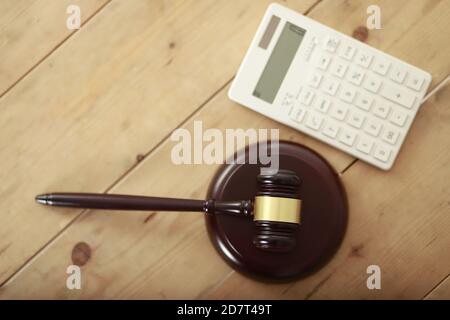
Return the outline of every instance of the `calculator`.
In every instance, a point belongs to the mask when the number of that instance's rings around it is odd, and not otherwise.
[[[271,118],[320,140],[381,169],[388,170],[392,167],[424,96],[431,82],[431,75],[426,72],[278,4],[270,4],[233,82],[228,93],[230,99]]]

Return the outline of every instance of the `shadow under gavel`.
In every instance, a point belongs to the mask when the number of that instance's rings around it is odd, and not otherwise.
[[[126,210],[135,210],[202,212],[209,214],[227,214],[249,218],[253,217],[256,229],[253,242],[256,247],[263,250],[277,252],[286,252],[291,250],[296,246],[295,234],[299,228],[300,220],[301,203],[299,192],[301,182],[299,178],[294,172],[287,170],[279,170],[274,174],[261,174],[257,176],[258,191],[254,199],[250,200],[224,201],[217,201],[212,199],[204,200],[181,199],[143,196],[85,193],[56,193],[44,194],[36,196],[36,201],[42,204],[54,206],[93,209]]]

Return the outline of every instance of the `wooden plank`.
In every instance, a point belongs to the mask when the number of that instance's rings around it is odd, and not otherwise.
[[[450,95],[450,86],[447,85],[430,98],[419,112],[414,128],[406,142],[400,155],[397,164],[389,173],[383,172],[359,161],[343,174],[343,181],[347,191],[350,205],[350,216],[347,234],[337,255],[330,263],[317,273],[310,277],[292,284],[282,285],[267,285],[248,280],[235,273],[226,280],[207,298],[276,298],[297,299],[301,298],[364,299],[392,298],[397,299],[420,299],[449,273],[450,254],[448,250],[450,221],[448,196],[449,192],[450,171],[448,165],[450,161],[450,128],[448,124],[450,113],[448,102]],[[381,267],[382,281],[381,290],[368,290],[366,286],[366,268],[370,265],[377,265]],[[240,289],[235,291],[237,284]]]
[[[450,276],[447,276],[438,286],[425,297],[425,299],[430,300],[450,300]]]
[[[449,166],[450,160],[450,130],[448,123],[450,112],[447,106],[450,95],[450,86],[447,86],[432,97],[432,101],[424,105],[417,118],[415,128],[407,142],[395,168],[391,171],[389,177],[361,163],[356,164],[343,177],[352,206],[352,219],[347,244],[348,252],[350,256],[313,297],[320,298],[333,296],[367,298],[386,298],[419,299],[444,277],[449,273],[450,253],[447,249],[450,242],[450,205],[448,201],[450,174]],[[369,264],[379,265],[382,271],[383,285],[379,292],[367,290],[364,285],[367,274],[363,273]],[[344,291],[343,283],[347,284]],[[363,180],[364,187],[360,188]]]
[[[286,285],[268,285],[257,283],[233,273],[220,259],[209,244],[203,225],[203,219],[197,215],[159,213],[148,218],[147,214],[124,215],[101,212],[91,213],[73,225],[56,241],[33,260],[31,264],[0,290],[0,298],[23,297],[47,297],[59,298],[82,297],[147,298],[228,297],[238,298],[279,297],[284,298],[315,297],[335,275],[331,273],[346,261],[350,248],[354,259],[362,252],[357,245],[353,249],[348,235],[338,255],[331,263],[314,276],[297,283]],[[170,196],[202,197],[215,166],[170,166],[170,145],[166,142],[111,191],[144,194],[158,194]],[[236,106],[226,99],[222,91],[219,96],[206,105],[194,119],[202,119],[206,123],[205,127],[252,126],[263,126],[272,127],[276,124],[245,109]],[[83,290],[75,292],[65,289],[65,268],[71,263],[70,252],[78,241],[86,241],[93,250],[92,256],[83,267]],[[351,159],[342,154],[287,128],[282,128],[281,135],[305,143],[322,152],[339,170]],[[433,118],[433,126],[441,127],[445,117],[431,110],[431,115],[438,117],[437,121]],[[431,105],[443,110],[443,101],[427,103],[428,111]],[[383,176],[387,174],[369,167],[369,173]],[[440,70],[433,65],[440,61],[434,60],[425,69]],[[193,183],[180,183],[173,189],[174,182],[183,181],[188,177]],[[444,9],[431,6],[432,13],[438,17],[437,11]],[[257,18],[252,30],[247,30],[249,40],[256,27]],[[430,15],[430,11],[424,10],[424,19]],[[364,225],[358,229],[359,234],[365,232]],[[415,153],[424,142],[419,140]],[[439,47],[429,49],[436,51],[445,49]],[[319,5],[314,14],[323,10]],[[347,278],[353,278],[350,268]],[[423,120],[430,127],[432,122]],[[341,16],[345,14],[345,10],[341,9]],[[445,44],[432,42],[437,46]],[[377,197],[372,204],[377,205]],[[346,275],[343,267],[340,272]],[[243,45],[241,54],[246,50]],[[339,282],[344,287],[348,284]],[[397,38],[404,39],[396,33]],[[411,33],[409,42],[413,41]],[[436,28],[443,27],[439,23]],[[353,167],[346,174],[353,171]]]
[[[341,31],[351,34],[361,22],[366,7],[370,4],[378,4],[382,9],[383,21],[383,30],[369,32],[368,42],[379,48],[395,55],[432,73],[434,87],[450,73],[448,59],[439,54],[442,50],[449,54],[446,42],[442,39],[450,37],[447,17],[450,10],[449,2],[423,1],[415,1],[413,6],[402,1],[370,3],[332,1],[334,2],[319,5],[311,13],[312,17]],[[368,208],[364,208],[363,213],[359,214],[355,206],[362,201],[349,193],[351,214],[349,231],[337,257],[325,268],[313,276],[295,284],[263,284],[247,279],[236,273],[228,277],[215,292],[207,296],[211,298],[268,298],[308,298],[315,297],[318,290],[325,286],[337,269],[348,278],[355,277],[354,270],[349,266],[355,258],[350,258],[348,263],[342,265],[351,251],[353,256],[358,256],[360,243],[355,242],[351,227],[359,217],[362,222],[369,218],[371,202],[375,207],[385,194],[375,191],[375,193],[365,192],[360,197],[366,197]],[[360,292],[351,287],[345,292],[349,285],[342,277],[337,277],[335,285],[342,288],[323,289],[325,294],[316,296],[339,298],[348,297],[357,298],[369,293],[361,279],[367,276],[362,268],[356,274],[358,278],[352,279],[354,285],[360,285]],[[431,117],[421,121],[427,122],[421,127],[417,124],[413,125],[410,135],[405,144],[418,144],[415,138],[427,133],[433,128],[440,130],[439,117],[444,111],[445,98],[441,98],[436,107],[441,113],[433,114],[435,108],[425,107],[420,113],[426,112]],[[403,165],[400,161],[395,165],[394,170],[387,173],[374,171],[381,180],[389,185],[399,179],[406,184],[410,179],[406,173],[400,178],[396,177],[395,170],[402,170]],[[431,288],[437,277],[443,277],[441,268],[434,277],[428,278],[428,282],[422,282],[422,288],[418,284],[411,293],[411,297],[420,298],[420,294],[417,289],[423,289],[422,294],[426,293],[426,284]],[[420,168],[420,163],[412,162],[416,157],[416,152],[425,153],[418,148],[408,152],[406,146],[401,151],[400,158],[405,159]],[[370,178],[364,174],[373,168],[358,161],[357,168],[363,167],[360,179],[365,183]],[[439,152],[442,146],[431,139],[420,144]],[[427,39],[427,48],[418,49],[417,39]],[[440,200],[430,197],[429,206],[440,204]],[[444,242],[434,243],[433,250],[441,250]],[[420,261],[421,265],[417,269],[423,271],[423,264],[431,262],[424,257]],[[434,177],[442,174],[437,168],[429,181],[433,181]],[[358,184],[350,186],[360,191],[361,181],[353,182]],[[354,232],[365,234],[366,225]],[[354,170],[352,166],[343,176],[347,186],[346,175]],[[375,249],[373,253],[367,252],[373,257],[381,253]],[[398,194],[398,201],[403,203],[401,198],[409,196]],[[419,239],[408,238],[405,243],[417,241]],[[379,228],[381,239],[386,230]],[[389,231],[389,223],[382,227]],[[443,143],[449,143],[444,137]],[[239,292],[233,289],[239,286]],[[441,133],[441,140],[446,134]],[[449,172],[442,168],[444,174]],[[415,280],[409,279],[413,285]],[[434,159],[431,153],[429,159]],[[433,56],[440,57],[432,60]],[[344,14],[346,19],[342,21]]]
[[[203,215],[199,213],[158,213],[149,217],[149,213],[105,212],[91,212],[73,225],[13,280],[4,286],[0,294],[1,298],[23,297],[36,298],[68,298],[74,295],[78,298],[92,298],[101,296],[111,298],[190,298],[201,297],[218,284],[231,270],[214,251],[205,230]],[[147,158],[123,181],[110,192],[117,193],[141,194],[191,198],[204,198],[208,184],[218,165],[176,165],[172,163],[170,156],[175,143],[167,140],[153,153]],[[210,102],[183,127],[193,132],[193,122],[201,119],[203,128],[217,128],[224,132],[226,128],[248,128],[250,122],[255,129],[280,127],[280,138],[306,144],[324,155],[337,170],[342,170],[351,161],[350,157],[313,139],[308,138],[255,113],[231,102],[226,95],[226,90],[222,90],[217,97]],[[65,269],[70,263],[70,252],[79,241],[87,242],[93,250],[92,257],[83,268],[84,281],[82,290],[74,292],[65,289]],[[40,283],[34,287],[32,283]],[[28,289],[23,291],[25,285]]]
[[[448,15],[449,5],[448,1],[418,0],[411,1],[407,0],[400,0],[396,1],[382,0],[374,1],[370,0],[358,1],[350,1],[340,0],[321,3],[310,14],[314,19],[346,34],[353,35],[360,27],[364,29],[368,15],[365,10],[371,5],[376,5],[380,7],[382,25],[380,30],[368,30],[366,42],[372,46],[431,73],[433,77],[431,88],[433,88],[450,73],[450,59],[446,58],[450,55],[450,47],[446,45],[449,34],[449,24]]]
[[[147,153],[234,75],[251,38],[269,1],[255,3],[249,0],[212,2],[191,0],[178,2],[144,1],[137,2],[121,1],[111,3],[97,16],[0,100],[1,116],[0,154],[2,159],[0,197],[4,205],[1,213],[3,222],[0,226],[0,284],[7,279],[34,254],[72,221],[79,211],[67,210],[52,210],[36,205],[33,199],[36,194],[52,190],[98,192],[104,191],[136,163],[136,155]],[[303,11],[313,4],[312,0],[293,4],[298,11]]]
[[[0,1],[0,97],[44,58],[71,35],[75,31],[67,29],[66,24],[67,17],[66,8],[70,5],[78,5],[81,10],[81,23],[83,24],[102,7],[106,4],[108,0],[37,0],[33,1],[26,0]]]

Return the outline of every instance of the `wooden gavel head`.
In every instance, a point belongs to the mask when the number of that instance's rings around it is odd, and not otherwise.
[[[296,233],[300,223],[301,203],[299,192],[301,182],[299,177],[293,171],[285,170],[278,170],[277,172],[268,174],[261,174],[257,176],[257,193],[254,200],[234,201],[225,201],[205,200],[204,212],[214,214],[232,214],[240,216],[252,216],[256,227],[256,234],[253,240],[254,245],[261,250],[277,252],[286,252],[292,250],[296,244]]]
[[[261,174],[257,176],[257,185],[258,191],[254,201],[253,218],[256,228],[256,234],[253,240],[254,245],[258,248],[264,250],[278,252],[284,252],[292,250],[296,245],[296,236],[295,234],[299,227],[300,222],[301,204],[299,193],[301,182],[299,178],[293,171],[285,170],[280,170],[274,174]]]

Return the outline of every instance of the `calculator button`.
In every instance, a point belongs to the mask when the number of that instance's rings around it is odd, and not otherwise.
[[[297,122],[297,123],[301,123],[303,120],[306,114],[306,110],[303,108],[301,108],[295,107],[291,113],[291,119]]]
[[[339,44],[339,39],[332,37],[328,37],[326,41],[325,42],[325,49],[330,52],[335,52]]]
[[[370,64],[372,60],[372,55],[369,54],[364,52],[359,52],[359,53],[356,58],[356,63],[361,66],[366,68],[369,67]]]
[[[349,44],[345,44],[347,45],[344,45],[341,51],[340,56],[345,59],[348,60],[352,60],[353,57],[356,51],[355,47]]]
[[[374,64],[373,68],[374,72],[375,72],[381,75],[385,75],[387,72],[389,68],[390,64],[391,63],[383,59],[376,59],[376,61]]]
[[[421,88],[424,82],[424,80],[422,77],[414,76],[416,75],[411,75],[408,79],[406,83],[407,87],[408,87],[414,90],[419,91]]]
[[[389,112],[390,108],[388,105],[382,102],[377,102],[373,110],[373,113],[377,116],[383,119],[385,119],[387,116]]]
[[[316,130],[320,130],[319,129],[323,121],[323,117],[316,114],[314,114],[308,118],[305,125],[312,129]]]
[[[335,138],[336,137],[339,130],[339,127],[337,123],[331,121],[327,121],[322,132],[325,135],[331,138]]]
[[[367,79],[364,84],[364,88],[374,93],[377,93],[381,85],[381,80],[378,80],[380,79],[373,77],[371,77]]]
[[[340,95],[340,99],[349,103],[353,103],[352,102],[356,94],[356,90],[354,88],[350,87],[344,87],[341,91]]]
[[[396,68],[392,73],[390,77],[392,80],[398,83],[402,84],[406,76],[406,71],[402,69],[398,68]]]
[[[331,57],[328,55],[322,55],[318,62],[318,68],[323,69],[321,70],[326,70],[328,67],[331,61]]]
[[[398,126],[403,126],[406,122],[407,118],[407,114],[403,112],[398,110],[394,110],[390,118],[390,121]]]
[[[374,99],[373,98],[372,96],[365,94],[360,94],[356,102],[356,106],[366,111],[369,111]]]
[[[382,135],[382,139],[387,142],[393,145],[396,143],[399,136],[399,134],[396,130],[388,128],[386,129],[385,129]]]
[[[295,98],[295,94],[293,93],[287,92],[285,96],[285,99],[290,100],[296,99]]]
[[[356,138],[356,134],[352,131],[348,130],[344,130],[344,131],[340,136],[339,142],[340,141],[345,144],[349,146],[352,146]]]
[[[294,96],[292,94],[288,93],[284,96],[282,103],[282,106],[289,107],[291,107],[293,105],[294,101]]]
[[[365,118],[361,113],[356,112],[352,112],[348,120],[348,123],[352,126],[359,129],[360,128],[361,128]]]
[[[334,96],[335,95],[337,90],[338,90],[339,84],[339,83],[340,82],[329,79],[330,80],[326,81],[324,88],[324,91],[330,95]]]
[[[364,77],[365,73],[362,69],[358,68],[352,68],[352,69],[347,75],[347,80],[352,83],[356,85],[360,85]]]
[[[282,104],[281,105],[285,107],[291,107],[293,106],[293,102],[295,102],[291,99],[287,99],[285,98],[282,102]]]
[[[314,91],[307,88],[304,88],[301,92],[300,94],[299,101],[303,104],[309,106],[314,96]]]
[[[373,139],[369,138],[365,136],[362,136],[359,140],[356,147],[357,149],[358,150],[364,153],[369,154],[370,154],[371,151],[374,143]]]
[[[415,100],[415,96],[411,91],[403,89],[404,88],[391,84],[393,85],[388,85],[384,87],[381,93],[382,96],[391,101],[401,105],[409,109],[413,106]]]
[[[379,134],[382,127],[381,123],[375,120],[376,119],[371,119],[368,123],[366,127],[365,126],[365,131],[371,135],[375,137],[377,137]]]
[[[381,161],[386,162],[389,158],[391,152],[390,151],[390,150],[382,145],[378,145],[375,152],[374,157]]]
[[[299,105],[300,105],[298,101],[294,101],[294,103],[291,103],[293,104],[288,107],[290,108],[286,108],[284,109],[289,109],[289,114],[290,116]]]
[[[309,85],[315,88],[317,88],[319,85],[322,78],[322,75],[318,73],[314,73],[310,78],[309,81]]]
[[[316,103],[315,108],[323,113],[327,113],[331,103],[330,100],[327,99],[323,97],[319,97],[316,101]]]
[[[342,104],[337,104],[333,109],[332,114],[331,112],[332,117],[333,117],[338,120],[344,120],[346,115],[348,111],[348,107]]]
[[[340,78],[344,78],[343,77],[347,69],[347,65],[345,63],[341,62],[337,62],[334,66],[332,71],[333,75],[334,75]]]

